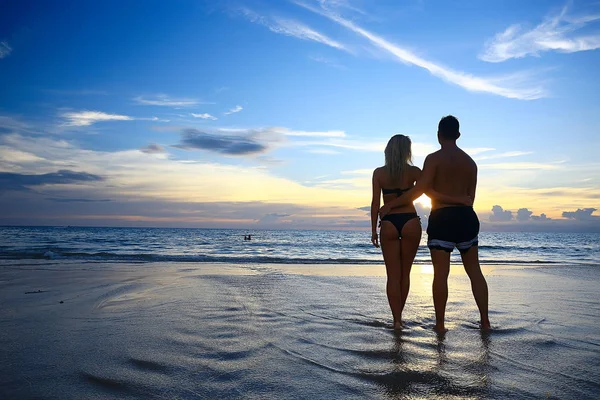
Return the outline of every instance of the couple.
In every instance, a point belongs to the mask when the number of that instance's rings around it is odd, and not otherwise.
[[[410,271],[421,240],[422,229],[413,201],[424,193],[431,198],[432,206],[427,229],[429,247],[434,270],[433,295],[436,320],[435,330],[445,332],[444,318],[448,294],[448,278],[450,267],[450,255],[455,246],[459,250],[465,270],[470,278],[473,295],[480,312],[481,329],[489,329],[488,308],[488,287],[479,265],[478,246],[479,220],[472,207],[475,196],[477,177],[477,167],[473,159],[457,146],[456,141],[460,136],[458,120],[453,116],[446,116],[440,120],[437,134],[441,149],[427,156],[422,170],[412,165],[411,142],[407,136],[395,135],[389,141],[385,149],[385,166],[375,169],[372,182],[373,192],[371,207],[372,243],[378,248],[380,241],[387,273],[387,294],[394,321],[394,330],[402,327],[402,315],[410,285]],[[381,217],[379,239],[377,232],[377,216]],[[380,207],[380,195],[383,194],[384,205]]]

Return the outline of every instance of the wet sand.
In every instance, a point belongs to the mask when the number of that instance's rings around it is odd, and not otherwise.
[[[600,298],[599,294],[600,266],[484,266],[490,289],[490,316],[494,330],[484,335],[477,328],[478,313],[470,292],[469,280],[460,266],[452,266],[447,317],[448,334],[441,338],[432,331],[434,317],[430,290],[433,270],[427,265],[415,265],[412,274],[412,285],[404,318],[407,326],[401,333],[393,332],[385,292],[385,267],[358,265],[239,265],[183,263],[82,263],[59,261],[5,261],[0,268],[0,398],[14,399],[213,398],[408,398],[544,398],[577,399],[594,398],[600,390]]]

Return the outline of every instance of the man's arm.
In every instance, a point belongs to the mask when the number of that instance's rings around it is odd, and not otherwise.
[[[432,186],[436,166],[435,162],[429,154],[424,161],[423,170],[419,179],[414,187],[392,201],[383,206],[380,211],[380,215],[384,216],[392,209],[406,204],[410,204],[428,190]]]
[[[379,247],[378,241],[377,230],[378,213],[379,213],[381,194],[381,188],[379,182],[376,175],[377,169],[373,172],[372,183],[372,191],[371,214],[372,242],[375,247]]]

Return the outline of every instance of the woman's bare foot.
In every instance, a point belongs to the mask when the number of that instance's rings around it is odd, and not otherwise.
[[[393,327],[394,325],[393,329],[396,330],[400,330],[404,327],[403,326],[401,321],[395,321]]]
[[[488,319],[484,320],[486,321],[480,321],[480,329],[483,330],[491,330],[491,325]]]
[[[433,329],[434,330],[439,334],[442,334],[447,332],[449,330],[442,324],[436,324]]]

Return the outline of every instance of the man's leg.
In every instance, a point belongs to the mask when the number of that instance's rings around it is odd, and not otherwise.
[[[435,330],[439,332],[445,332],[446,330],[444,323],[446,306],[448,294],[448,277],[450,269],[450,255],[451,253],[444,250],[434,249],[430,249],[431,257],[434,270],[434,276],[432,288],[436,320]]]
[[[490,329],[490,324],[488,314],[488,288],[487,283],[482,273],[478,257],[478,246],[474,245],[467,250],[461,252],[462,261],[466,272],[470,278],[473,295],[480,313],[480,317],[481,329]]]

